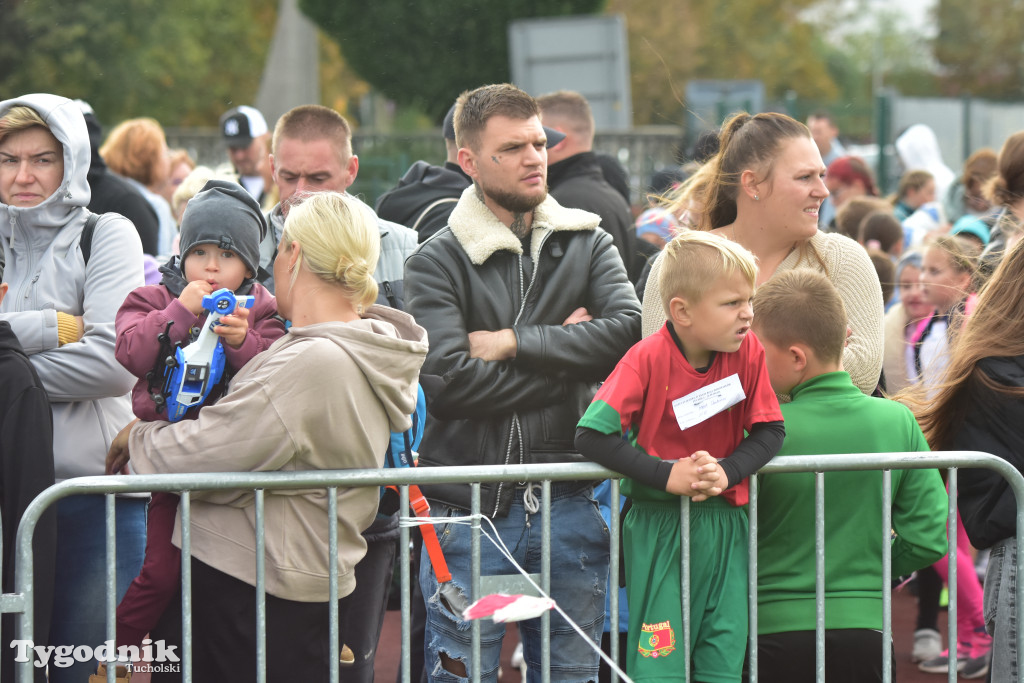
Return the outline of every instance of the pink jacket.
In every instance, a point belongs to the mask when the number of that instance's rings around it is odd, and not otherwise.
[[[200,325],[200,318],[194,315],[162,284],[139,287],[130,293],[118,311],[115,319],[116,339],[115,356],[120,363],[139,379],[132,390],[132,406],[134,414],[142,420],[167,420],[166,412],[157,413],[149,391],[149,383],[146,376],[156,365],[161,347],[157,337],[167,329],[167,323],[173,321],[168,333],[171,342],[189,343],[191,329]],[[248,320],[249,330],[241,347],[237,349],[224,345],[227,374],[234,374],[251,359],[285,334],[285,324],[277,317],[276,300],[262,285],[253,284],[249,294],[255,297]],[[224,392],[222,387],[215,387],[206,403],[212,403]],[[193,408],[186,414],[186,418],[193,419],[199,408]],[[157,377],[154,386],[161,384],[162,380]]]

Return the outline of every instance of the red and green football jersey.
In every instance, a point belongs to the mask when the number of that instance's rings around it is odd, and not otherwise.
[[[710,368],[704,373],[697,372],[688,362],[673,340],[666,324],[661,330],[633,346],[618,364],[603,384],[578,425],[606,434],[625,434],[633,445],[649,455],[667,460],[684,458],[699,450],[704,450],[720,460],[729,456],[755,423],[782,421],[782,416],[777,399],[771,387],[766,367],[764,349],[753,333],[748,333],[737,352],[716,354]],[[711,415],[682,430],[673,403],[720,381],[735,383],[737,379],[745,398],[725,409]],[[627,479],[624,483],[624,493],[638,500],[669,500],[677,497]],[[746,479],[723,493],[723,497],[735,506],[745,505],[748,500],[748,484]]]

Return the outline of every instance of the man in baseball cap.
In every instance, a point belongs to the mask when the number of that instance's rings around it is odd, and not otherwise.
[[[265,119],[261,113],[253,107],[242,105],[228,111],[220,118],[220,127],[222,135],[228,147],[228,154],[233,168],[238,177],[238,182],[263,206],[273,205],[277,200],[268,158],[269,129]]]

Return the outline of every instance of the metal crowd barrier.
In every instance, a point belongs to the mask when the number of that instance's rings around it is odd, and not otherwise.
[[[65,481],[42,492],[26,510],[16,536],[16,593],[0,595],[0,613],[18,613],[17,639],[33,638],[33,572],[32,537],[41,514],[62,497],[85,494],[106,494],[106,638],[115,640],[116,547],[114,495],[156,491],[181,493],[179,511],[182,521],[182,646],[181,669],[184,681],[191,682],[191,648],[190,493],[195,491],[251,489],[255,491],[257,570],[257,681],[265,683],[266,647],[265,576],[262,556],[264,492],[292,489],[326,488],[329,496],[330,601],[337,606],[337,506],[335,493],[338,488],[400,484],[401,510],[410,511],[408,484],[457,482],[472,483],[472,584],[475,598],[480,594],[480,482],[539,481],[542,485],[542,533],[543,543],[541,589],[550,589],[550,485],[552,481],[597,480],[616,476],[595,464],[468,466],[443,468],[85,477]],[[816,540],[817,548],[816,681],[823,683],[824,679],[824,473],[838,471],[883,470],[883,522],[879,537],[884,549],[883,586],[883,669],[886,681],[891,681],[891,469],[949,468],[948,538],[950,551],[949,576],[949,640],[951,659],[956,651],[956,513],[957,469],[965,467],[991,469],[1007,479],[1018,501],[1016,565],[1024,567],[1024,543],[1020,543],[1024,522],[1024,477],[1012,465],[994,455],[970,451],[947,452],[792,456],[774,459],[760,473],[816,472]],[[402,681],[410,681],[410,574],[409,525],[403,523],[400,534],[402,652],[401,663]],[[750,506],[750,577],[749,582],[751,683],[757,682],[757,486],[752,484]],[[612,485],[610,577],[618,577],[618,486]],[[339,676],[338,614],[336,606],[330,615],[330,677],[335,682]],[[689,548],[689,498],[681,498],[682,547]],[[689,644],[689,591],[683,590],[683,643]],[[17,681],[31,683],[34,665],[31,660],[17,665]],[[549,662],[549,614],[542,617],[543,663]],[[1017,623],[1024,623],[1024,580],[1017,583]],[[618,590],[611,590],[611,624],[618,624]],[[472,630],[473,659],[479,658],[479,626],[475,621]],[[684,589],[689,576],[688,552],[680,559]],[[1024,653],[1024,628],[1016,632],[1016,651]],[[619,661],[618,640],[611,637],[613,659]],[[955,661],[950,662],[949,682],[956,681]],[[546,665],[540,673],[543,683],[550,681]],[[473,667],[472,681],[479,681],[479,668]],[[1024,683],[1024,666],[1018,674],[1018,683]],[[113,682],[113,666],[108,671],[108,680]]]

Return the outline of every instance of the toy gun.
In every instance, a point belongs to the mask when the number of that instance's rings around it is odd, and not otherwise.
[[[238,306],[250,308],[255,298],[251,296],[237,296],[229,289],[224,288],[203,297],[202,306],[210,313],[197,339],[189,345],[176,348],[173,358],[168,357],[164,375],[163,394],[169,422],[175,422],[181,419],[189,408],[202,404],[223,376],[225,361],[222,339],[212,331],[222,316],[232,314]]]

